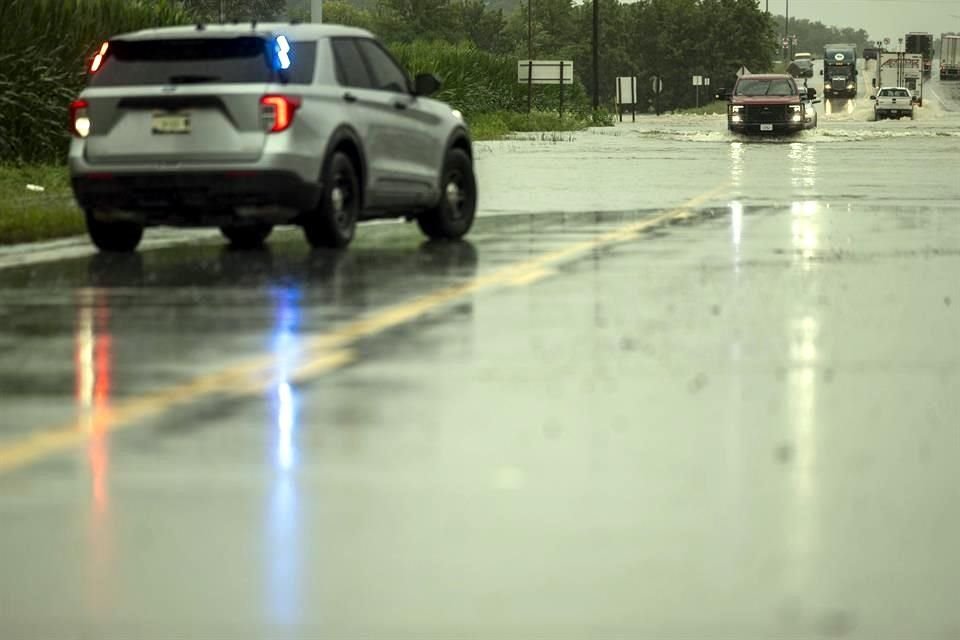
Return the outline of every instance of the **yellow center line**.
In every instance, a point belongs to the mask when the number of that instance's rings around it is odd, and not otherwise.
[[[725,184],[694,198],[679,207],[572,244],[473,278],[467,282],[442,288],[362,317],[328,333],[303,337],[297,365],[289,379],[299,382],[331,372],[353,362],[356,357],[350,346],[357,341],[385,332],[459,300],[491,289],[532,284],[554,273],[557,265],[599,248],[632,240],[642,233],[660,225],[689,215],[689,211],[726,190]],[[200,375],[186,382],[117,402],[109,410],[98,412],[94,418],[99,432],[113,432],[141,425],[175,407],[192,403],[203,397],[218,395],[255,395],[269,390],[277,381],[275,373],[276,357],[266,354],[233,364],[213,373]],[[34,432],[19,439],[0,443],[0,473],[9,472],[80,446],[88,440],[91,416],[79,415],[68,422]]]

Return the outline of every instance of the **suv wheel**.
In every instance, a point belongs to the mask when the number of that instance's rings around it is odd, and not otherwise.
[[[224,237],[228,239],[233,247],[244,249],[255,248],[260,247],[272,231],[273,225],[266,223],[255,223],[228,225],[221,226],[220,229]]]
[[[124,220],[118,221],[110,221],[98,219],[94,210],[88,208],[85,212],[86,225],[89,237],[95,246],[101,251],[108,252],[128,253],[134,251],[140,243],[143,233],[143,226],[137,222]]]
[[[474,219],[477,201],[477,188],[471,158],[461,149],[453,148],[447,151],[442,172],[441,188],[442,192],[439,202],[435,207],[424,211],[418,218],[418,224],[423,233],[432,239],[458,239],[465,235],[471,227]]]
[[[310,245],[315,248],[344,248],[352,241],[360,211],[360,188],[357,173],[352,161],[346,154],[338,151],[332,155],[326,167],[322,178],[323,190],[320,203],[317,209],[306,214],[302,223],[305,236]]]

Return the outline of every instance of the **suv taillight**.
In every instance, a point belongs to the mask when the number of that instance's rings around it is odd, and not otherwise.
[[[88,102],[84,100],[75,100],[70,104],[69,111],[69,131],[74,137],[86,138],[90,132],[90,120],[88,114]]]
[[[292,123],[296,109],[301,106],[301,98],[282,95],[265,95],[260,99],[261,111],[261,116],[267,132],[279,132],[288,128]]]

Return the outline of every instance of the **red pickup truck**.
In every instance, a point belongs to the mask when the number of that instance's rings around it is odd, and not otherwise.
[[[797,132],[817,127],[817,113],[813,106],[821,101],[816,99],[816,89],[799,87],[791,76],[786,74],[758,74],[740,76],[732,90],[720,89],[715,98],[728,101],[727,115],[728,129],[733,132],[747,134],[777,134]]]

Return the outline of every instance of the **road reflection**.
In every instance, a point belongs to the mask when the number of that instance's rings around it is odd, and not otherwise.
[[[82,289],[77,293],[74,359],[75,367],[75,395],[80,427],[87,437],[86,458],[91,498],[87,532],[88,544],[86,559],[86,604],[89,612],[100,617],[108,613],[112,605],[110,590],[112,583],[114,547],[109,495],[109,471],[110,455],[107,422],[110,417],[110,399],[112,380],[112,336],[110,332],[110,310],[108,294],[104,290]]]
[[[731,186],[735,189],[735,193],[739,193],[738,189],[742,186],[744,171],[744,158],[745,148],[744,143],[740,142],[731,142],[729,152],[730,158]]]
[[[273,481],[267,512],[267,547],[264,551],[268,574],[266,601],[271,606],[267,614],[274,623],[286,626],[295,624],[302,618],[302,540],[299,491],[295,471],[298,459],[298,394],[291,381],[292,372],[296,370],[301,348],[299,334],[301,318],[300,301],[303,293],[296,287],[278,287],[273,290],[275,324],[272,337],[275,383],[268,394],[272,407],[272,422],[274,441],[272,457]]]
[[[788,340],[787,408],[793,471],[787,537],[791,552],[798,560],[791,564],[796,587],[808,584],[814,578],[806,573],[804,560],[815,550],[819,528],[819,491],[816,464],[821,435],[818,431],[817,412],[818,371],[820,357],[819,340],[822,329],[818,302],[819,280],[808,275],[814,264],[820,242],[822,208],[815,200],[792,202],[790,214],[790,228],[794,269],[799,269],[797,287],[804,292],[797,297],[786,328]]]
[[[790,144],[790,151],[788,155],[791,162],[790,169],[791,185],[795,194],[804,194],[816,186],[817,176],[817,145],[807,143],[795,142]]]

